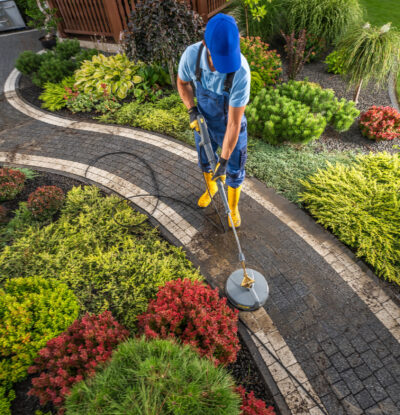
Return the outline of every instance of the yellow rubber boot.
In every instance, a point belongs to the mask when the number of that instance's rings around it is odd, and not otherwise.
[[[228,187],[228,202],[231,212],[234,227],[236,228],[240,227],[241,223],[241,219],[238,207],[242,185],[237,188],[233,188],[229,186]],[[228,221],[229,227],[233,227],[232,226],[230,219],[228,217]]]
[[[198,206],[202,208],[204,208],[208,206],[211,202],[211,198],[212,197],[216,194],[218,190],[218,186],[216,182],[211,180],[213,175],[212,171],[208,173],[207,172],[203,172],[204,177],[207,184],[208,190],[206,189],[205,193],[201,195],[201,196],[198,201]]]

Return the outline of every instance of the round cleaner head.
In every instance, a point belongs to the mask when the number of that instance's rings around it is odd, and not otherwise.
[[[253,279],[254,282],[251,288],[246,288],[241,286],[244,277],[244,273],[243,269],[238,269],[232,273],[226,282],[225,288],[225,292],[229,300],[235,308],[246,311],[253,311],[263,306],[267,301],[269,294],[269,288],[266,280],[261,273],[250,268],[246,268],[249,277]]]

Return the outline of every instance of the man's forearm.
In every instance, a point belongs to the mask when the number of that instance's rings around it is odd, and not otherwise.
[[[229,159],[237,143],[240,130],[241,126],[241,122],[233,121],[228,123],[225,134],[222,148],[221,153],[221,157],[227,160]]]
[[[177,86],[179,94],[185,106],[189,109],[195,106],[193,89],[190,83],[191,82],[185,82],[181,80],[178,75],[177,84]]]

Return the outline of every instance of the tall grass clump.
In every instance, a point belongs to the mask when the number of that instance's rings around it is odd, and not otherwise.
[[[222,367],[215,367],[213,362],[199,357],[188,345],[183,346],[168,340],[157,340],[147,341],[143,339],[131,339],[120,345],[113,355],[111,362],[91,378],[76,385],[66,400],[67,415],[105,414],[122,415],[128,414],[135,415],[151,414],[166,415],[239,415],[240,398],[234,391],[234,380]]]
[[[351,87],[357,85],[359,90],[362,83],[365,87],[372,80],[377,87],[382,86],[387,82],[390,73],[398,70],[400,59],[400,32],[395,29],[391,28],[390,23],[379,28],[371,25],[367,23],[363,26],[354,27],[340,40],[337,46],[343,60],[343,69],[347,76],[348,81]]]
[[[318,39],[323,38],[328,44],[332,44],[338,39],[352,26],[362,21],[363,11],[358,0],[276,0],[284,6],[285,20],[287,23],[287,33],[293,32],[298,33],[305,28],[307,34],[312,36]]]

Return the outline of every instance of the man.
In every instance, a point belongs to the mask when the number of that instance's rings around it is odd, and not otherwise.
[[[247,122],[244,113],[250,94],[250,69],[245,58],[240,52],[240,40],[238,28],[234,19],[230,16],[223,14],[218,14],[207,23],[204,40],[188,47],[182,55],[179,65],[177,84],[179,93],[190,115],[190,126],[194,131],[200,166],[203,172],[208,188],[198,201],[199,207],[207,207],[218,190],[216,180],[220,178],[228,187],[228,201],[232,214],[233,226],[240,227],[241,221],[238,206],[242,184],[245,177],[245,165],[247,157]],[[200,112],[206,120],[214,152],[221,146],[221,157],[216,156],[218,163],[214,174],[206,158],[204,150],[199,147],[200,138],[197,117]],[[195,85],[195,93],[197,100],[197,107],[194,101],[194,93],[191,82]]]

